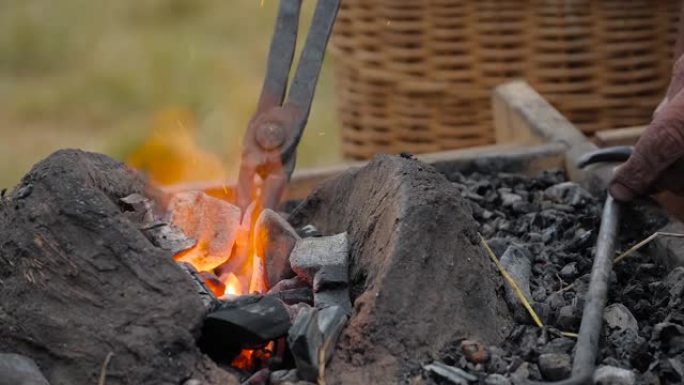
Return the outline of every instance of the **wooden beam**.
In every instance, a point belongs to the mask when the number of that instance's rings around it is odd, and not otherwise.
[[[524,146],[516,144],[493,145],[419,155],[418,159],[434,166],[442,173],[476,171],[509,172],[526,173],[532,175],[546,169],[563,168],[565,146],[558,143]],[[354,162],[334,166],[297,170],[293,175],[291,183],[287,187],[285,199],[290,200],[303,199],[319,184],[325,180],[355,167],[362,167],[367,162]],[[224,183],[214,182],[192,183],[181,184],[162,187],[163,191],[170,194],[182,191],[201,190],[219,198],[230,200],[234,199],[234,180],[228,180]]]
[[[600,131],[595,134],[595,143],[600,147],[620,146],[627,145],[634,145],[646,128],[648,126],[634,126],[636,127],[631,127]]]

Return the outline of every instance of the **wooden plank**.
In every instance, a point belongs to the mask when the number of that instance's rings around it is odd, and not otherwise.
[[[523,146],[516,144],[492,145],[464,149],[439,152],[416,156],[418,159],[434,166],[442,173],[482,171],[489,170],[493,172],[513,172],[535,174],[545,169],[558,168],[563,168],[565,146],[558,143],[553,143],[534,146]],[[296,170],[286,190],[285,199],[290,200],[304,199],[316,186],[325,180],[355,167],[363,166],[367,162],[352,162],[333,166]],[[181,184],[163,187],[163,191],[170,194],[182,191],[195,190],[202,190],[216,197],[229,200],[234,200],[234,190],[235,180],[229,180],[224,184],[215,182],[193,183]]]
[[[578,158],[585,153],[599,148],[539,94],[524,81],[514,81],[499,86],[494,90],[493,103],[497,106],[495,111],[499,111],[498,123],[501,127],[502,137],[509,135],[517,136],[518,141],[525,143],[535,142],[560,143],[566,146],[565,159],[565,168],[569,178],[582,184],[593,192],[601,193],[611,178],[612,172],[609,166],[599,165],[592,167],[590,171],[580,170],[576,165]]]
[[[499,114],[498,119],[495,123],[501,125],[502,136],[508,134],[520,141],[529,143],[529,141],[544,142],[563,142],[570,146],[588,141],[585,135],[580,131],[528,84],[523,81],[513,81],[497,87],[493,94],[493,103]]]
[[[634,145],[645,130],[647,126],[634,126],[636,127],[631,127],[600,131],[595,134],[594,139],[595,143],[600,147],[620,146],[627,145]]]

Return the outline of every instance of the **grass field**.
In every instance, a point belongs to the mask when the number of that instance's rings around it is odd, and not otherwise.
[[[278,2],[274,0],[128,0],[104,1],[76,0],[0,0],[0,187],[11,187],[37,161],[58,148],[79,148],[102,152],[123,160],[145,142],[152,128],[175,121],[174,114],[191,115],[196,127],[196,138],[201,147],[218,155],[230,170],[235,169],[242,133],[254,109],[265,67],[265,61]],[[329,164],[340,160],[338,130],[330,69],[326,62],[305,136],[300,146],[298,166]],[[306,28],[312,12],[313,1],[305,1],[302,20]]]

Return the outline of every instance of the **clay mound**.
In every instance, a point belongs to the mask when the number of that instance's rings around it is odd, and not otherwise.
[[[349,171],[324,183],[291,214],[290,220],[296,227],[314,223],[324,234],[333,234],[345,231],[349,232],[351,247],[351,275],[354,313],[338,344],[337,351],[326,373],[327,384],[392,384],[400,382],[420,363],[428,360],[449,343],[461,338],[476,338],[488,344],[499,344],[507,334],[512,323],[501,293],[500,277],[483,252],[476,233],[476,225],[465,202],[447,179],[431,167],[415,160],[386,155],[377,157],[365,167]]]
[[[144,185],[134,172],[106,156],[73,150],[58,151],[36,165],[9,197],[0,200],[0,352],[20,353],[34,359],[52,385],[96,384],[105,358],[112,352],[106,385],[181,384],[187,379],[196,378],[204,383],[228,385],[238,381],[216,367],[195,345],[195,336],[202,322],[204,308],[189,276],[176,265],[168,253],[152,245],[124,212],[119,200],[130,194],[143,192]]]

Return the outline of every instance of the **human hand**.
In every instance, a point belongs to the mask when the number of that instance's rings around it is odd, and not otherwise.
[[[630,201],[639,196],[648,195],[668,191],[684,198],[684,59],[683,55],[674,65],[671,82],[666,97],[656,110],[652,121],[640,138],[636,145],[633,153],[629,160],[617,169],[609,188],[611,195],[621,201]]]

